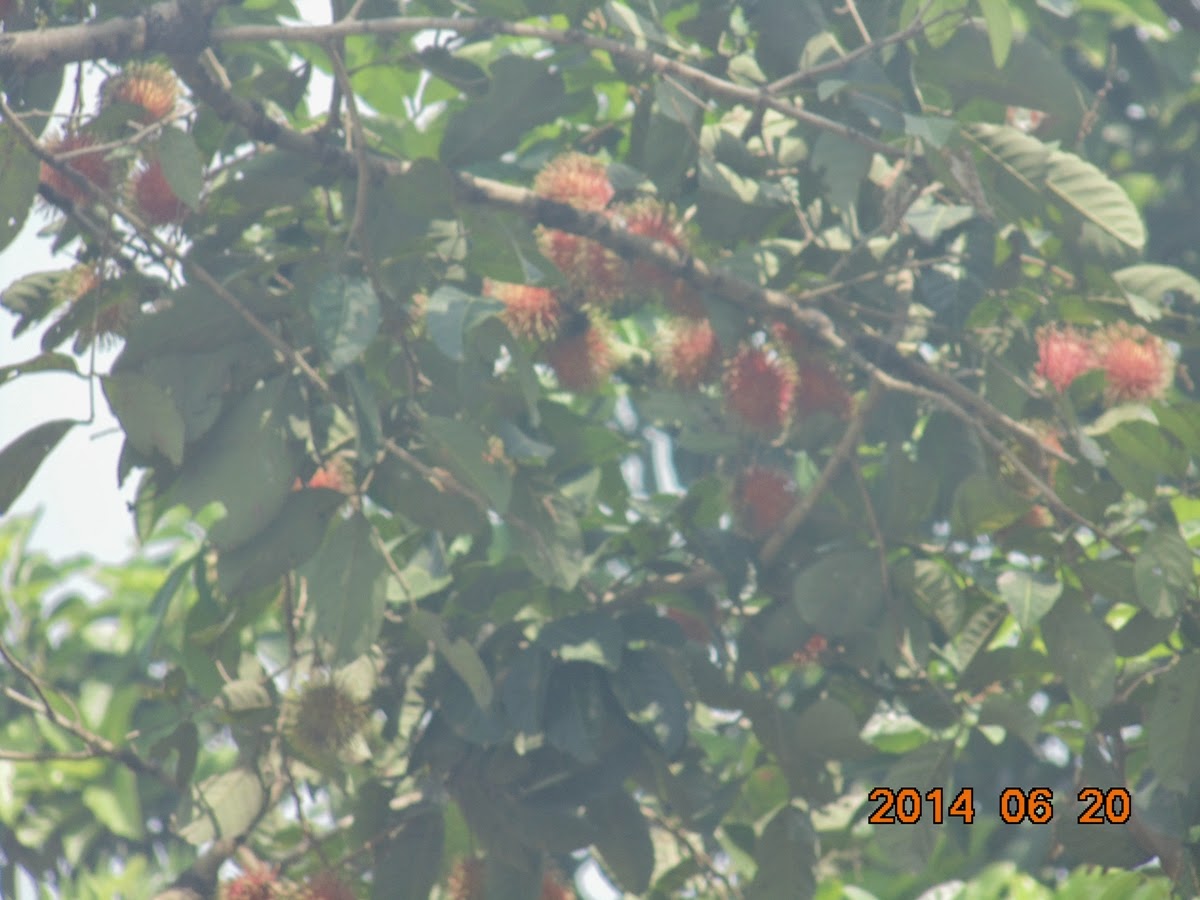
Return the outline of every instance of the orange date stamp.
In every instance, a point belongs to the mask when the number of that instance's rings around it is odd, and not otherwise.
[[[912,787],[874,787],[868,795],[868,802],[876,804],[867,821],[874,825],[909,825],[928,820],[937,825],[943,824],[949,819],[957,819],[964,824],[974,824],[977,812],[974,788],[963,787],[952,798],[943,788],[934,788],[923,793]],[[1053,790],[1047,787],[1032,787],[1027,789],[1008,787],[999,794],[997,806],[1000,819],[1006,824],[1046,824],[1051,822],[1055,814]],[[1085,787],[1079,790],[1076,799],[1084,808],[1077,816],[1078,824],[1125,824],[1132,815],[1133,806],[1130,792],[1124,787],[1101,788]]]

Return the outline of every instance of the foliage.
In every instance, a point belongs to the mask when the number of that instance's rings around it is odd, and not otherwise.
[[[19,871],[69,897],[150,896],[172,882],[212,894],[218,874],[318,896],[560,897],[587,853],[621,891],[637,896],[838,897],[1162,896],[1200,893],[1200,620],[1196,584],[1197,340],[1195,23],[1146,2],[730,0],[539,0],[334,4],[338,26],[302,29],[291,1],[98,4],[26,0],[4,13],[0,63],[0,242],[10,242],[39,202],[50,215],[45,234],[75,265],[8,284],[0,301],[41,338],[42,354],[0,372],[0,383],[55,369],[96,379],[125,433],[118,477],[138,483],[133,513],[144,551],[120,568],[29,553],[27,519],[0,527],[5,685],[0,701],[0,892],[11,895]],[[6,509],[73,423],[54,420],[0,450],[0,506]],[[79,64],[110,74],[99,106],[79,95],[66,122],[48,114]],[[112,371],[92,372],[83,351],[95,340],[121,343]]]

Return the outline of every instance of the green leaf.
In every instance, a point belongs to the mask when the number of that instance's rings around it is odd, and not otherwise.
[[[371,897],[375,900],[420,900],[429,896],[441,872],[446,830],[442,812],[436,809],[406,818],[391,840],[377,842],[374,850],[373,881]]]
[[[463,347],[464,327],[470,306],[475,303],[484,302],[452,286],[442,284],[428,297],[425,313],[427,328],[430,337],[441,352],[450,359],[460,363],[463,359]]]
[[[92,783],[85,786],[80,794],[84,805],[100,822],[116,835],[136,841],[144,838],[144,827],[142,810],[136,778],[130,770],[122,766],[115,766],[106,779],[108,783]]]
[[[178,475],[154,502],[158,515],[177,504],[184,504],[195,513],[217,500],[224,506],[227,515],[212,526],[208,537],[219,550],[226,550],[245,543],[258,534],[275,518],[288,496],[296,473],[285,420],[292,397],[286,377],[278,377],[253,389],[224,414],[203,441],[191,448]]]
[[[1195,752],[1200,743],[1200,656],[1194,653],[1182,657],[1174,667],[1157,681],[1155,696],[1146,719],[1146,741],[1150,765],[1155,775],[1173,790],[1185,791],[1200,778],[1200,755]]]
[[[203,161],[192,137],[184,132],[175,128],[164,128],[157,145],[157,158],[161,165],[163,173],[174,194],[193,211],[199,209],[200,196],[204,184]]]
[[[1146,538],[1134,564],[1133,571],[1137,600],[1143,608],[1157,618],[1174,617],[1195,594],[1194,558],[1189,545],[1174,527],[1160,526]]]
[[[313,286],[308,302],[314,321],[318,341],[335,371],[341,370],[359,358],[377,334],[381,319],[379,300],[367,279],[330,274]]]
[[[578,614],[553,621],[543,627],[537,638],[538,645],[565,662],[590,662],[616,672],[622,664],[623,636],[620,626],[608,615],[598,611]]]
[[[989,642],[995,631],[1007,616],[1005,608],[995,603],[985,605],[975,612],[960,631],[956,633],[947,650],[946,656],[959,672],[964,672],[982,648]]]
[[[793,583],[793,602],[805,621],[820,633],[829,636],[842,636],[867,628],[875,622],[882,607],[883,587],[878,556],[869,550],[832,552],[822,557],[798,574]]]
[[[1145,226],[1137,209],[1123,189],[1092,164],[1076,155],[1049,145],[1012,127],[979,123],[969,126],[962,133],[979,152],[982,164],[989,169],[996,185],[988,197],[994,201],[1009,199],[1007,192],[1021,193],[1020,203],[1041,205],[1047,200],[1075,223],[1079,230],[1075,238],[1102,258],[1142,251],[1146,238]]]
[[[578,521],[567,500],[558,493],[539,495],[524,478],[517,480],[510,510],[510,524],[508,530],[513,547],[536,577],[544,583],[566,590],[573,590],[583,573],[585,565],[582,534]],[[558,444],[560,454],[563,447]]]
[[[551,745],[585,763],[593,763],[599,760],[599,740],[605,720],[606,689],[601,670],[594,666],[581,663],[568,663],[557,667],[550,673],[546,700],[544,732],[547,740]]]
[[[668,759],[674,758],[683,748],[687,738],[688,717],[684,694],[657,652],[646,650],[626,650],[620,668],[609,680],[617,700],[630,718],[655,741]]]
[[[0,251],[7,247],[21,231],[27,218],[37,192],[40,168],[39,160],[27,150],[13,127],[8,122],[0,122]]]
[[[0,451],[0,515],[5,514],[21,494],[44,460],[76,422],[69,420],[54,420],[37,426],[23,434]]]
[[[508,667],[501,676],[498,690],[501,703],[514,730],[529,735],[534,735],[541,731],[549,674],[552,664],[549,654],[536,645],[522,649],[510,662]]]
[[[166,457],[176,467],[183,463],[185,429],[183,420],[171,398],[160,385],[143,376],[135,374],[119,374],[102,377],[102,384],[105,395],[114,414],[121,424],[129,441],[136,450],[149,456],[157,452]]]
[[[780,809],[767,824],[755,843],[754,857],[758,868],[746,893],[747,900],[793,900],[798,897],[812,897],[815,892],[816,835],[808,816],[789,804]]]
[[[480,428],[474,424],[436,416],[429,416],[423,422],[423,429],[430,441],[430,446],[445,462],[447,467],[459,478],[484,495],[494,511],[502,515],[507,511],[513,490],[513,479],[504,459],[498,458]]]
[[[486,667],[474,648],[462,636],[452,640],[447,636],[442,619],[432,612],[418,608],[412,608],[407,615],[414,628],[430,641],[468,688],[477,706],[482,710],[486,710],[491,706],[494,694],[492,682]]]
[[[1164,308],[1167,293],[1177,293],[1189,297],[1193,303],[1200,302],[1200,281],[1177,267],[1153,263],[1143,263],[1123,268],[1112,273],[1113,278],[1130,300],[1133,309],[1135,299],[1149,303],[1156,312]]]
[[[346,499],[335,491],[319,489],[294,491],[289,495],[279,513],[270,525],[248,543],[220,555],[218,566],[219,583],[226,595],[231,598],[243,596],[269,584],[310,559],[321,545],[333,515]]]
[[[247,768],[237,767],[229,771],[208,777],[194,788],[191,801],[180,819],[179,836],[197,847],[214,839],[241,836],[257,817],[266,798],[259,774]]]
[[[950,520],[952,531],[957,535],[968,538],[993,533],[1011,524],[1025,514],[1029,507],[1029,500],[1016,490],[986,474],[977,473],[964,478],[955,492]]]
[[[441,145],[440,158],[448,166],[457,167],[495,158],[516,146],[528,131],[562,114],[569,107],[560,74],[550,70],[546,63],[519,55],[505,55],[496,60],[490,67],[491,82],[486,95],[468,103],[450,118],[446,126]]]
[[[1051,663],[1064,678],[1068,688],[1081,702],[1097,711],[1112,699],[1116,675],[1116,654],[1110,632],[1099,620],[1080,604],[1059,602],[1042,620],[1041,627]]]
[[[607,871],[624,891],[636,895],[644,894],[654,870],[654,849],[647,823],[637,803],[622,790],[616,790],[594,799],[588,803],[588,816],[598,835],[595,846]]]
[[[332,649],[325,661],[337,664],[353,660],[367,651],[379,633],[386,602],[385,564],[372,540],[370,523],[360,514],[337,523],[317,553],[302,570],[308,580],[310,602],[314,608],[313,636],[329,641]]]
[[[994,64],[997,69],[1002,69],[1009,55],[1013,39],[1013,26],[1012,15],[1006,0],[979,0],[986,26]]]
[[[823,698],[807,707],[800,714],[796,729],[806,736],[804,751],[822,760],[849,759],[862,756],[870,749],[860,737],[862,729],[852,710],[841,701],[831,698]]]
[[[997,586],[1001,597],[1008,606],[1023,631],[1029,629],[1051,610],[1063,591],[1063,585],[1051,575],[1010,568],[997,577]]]

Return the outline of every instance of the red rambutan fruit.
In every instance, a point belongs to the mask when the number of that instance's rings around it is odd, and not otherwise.
[[[174,73],[163,64],[136,62],[128,65],[120,72],[106,79],[101,89],[102,104],[106,106],[119,102],[138,106],[143,110],[142,120],[147,123],[156,121],[174,112],[178,98],[179,86]]]
[[[797,385],[795,370],[790,361],[764,348],[745,346],[728,362],[723,380],[726,404],[732,413],[749,428],[767,436],[777,435],[788,423]]]
[[[796,503],[796,489],[793,481],[786,473],[776,469],[754,466],[743,471],[736,480],[734,487],[734,511],[738,522],[746,532],[755,537],[762,537],[776,529],[784,520]]]
[[[703,319],[708,317],[708,310],[699,291],[682,279],[675,279],[665,291],[664,296],[666,306],[674,313],[683,317],[695,319]]]
[[[100,151],[85,152],[99,143],[94,136],[81,132],[69,132],[49,142],[47,149],[55,155],[76,154],[62,161],[66,167],[85,178],[102,191],[109,191],[113,185],[114,167]],[[40,170],[40,182],[58,195],[76,204],[88,203],[88,193],[62,171],[43,161]]]
[[[585,210],[598,211],[605,209],[614,195],[614,190],[607,174],[607,167],[602,161],[577,152],[567,152],[550,161],[534,179],[534,191],[541,196]]]
[[[311,489],[326,489],[345,494],[352,493],[354,484],[352,467],[348,459],[343,456],[335,456],[326,461],[309,479],[306,486]]]
[[[678,624],[683,634],[687,639],[697,643],[706,644],[712,642],[712,634],[707,624],[698,615],[679,609],[668,607],[665,611],[665,616]]]
[[[160,162],[155,161],[134,176],[133,185],[133,193],[137,210],[143,218],[154,225],[166,225],[180,221],[187,212],[187,207],[175,194],[163,171]]]
[[[219,894],[221,900],[276,900],[278,893],[277,873],[270,867],[260,865],[244,873],[231,881],[222,885]]]
[[[629,233],[663,243],[676,250],[685,250],[686,243],[676,227],[670,208],[654,199],[648,198],[621,207],[618,211],[624,222],[624,226]],[[629,269],[630,293],[656,292],[668,296],[676,279],[660,266],[647,260],[637,259]]]
[[[486,895],[485,868],[483,861],[475,857],[459,859],[454,867],[448,880],[448,891],[450,900],[482,900]]]
[[[586,301],[603,306],[610,306],[625,294],[627,266],[619,256],[596,241],[560,230],[543,228],[539,231],[538,241],[541,252],[560,269],[570,287]]]
[[[844,417],[849,414],[851,407],[851,395],[834,369],[825,362],[815,359],[808,359],[797,363],[796,368],[798,383],[795,395],[795,410],[801,417],[822,412],[839,417]]]
[[[546,348],[546,359],[554,370],[560,385],[565,389],[578,392],[592,390],[612,374],[616,364],[605,328],[593,322],[588,322],[580,333],[561,336]]]
[[[828,640],[824,635],[815,634],[806,641],[805,645],[792,654],[792,663],[799,666],[812,664],[818,661],[828,648]]]
[[[1110,404],[1161,399],[1171,385],[1174,375],[1174,361],[1164,341],[1141,326],[1135,326],[1125,322],[1118,322],[1109,326],[1094,337],[1093,344],[1097,358],[1106,375],[1105,399]]]
[[[575,900],[576,896],[574,890],[564,884],[555,872],[549,870],[544,872],[539,900]]]
[[[306,884],[302,894],[303,900],[355,900],[355,892],[342,881],[334,872],[324,871],[315,876]]]
[[[542,342],[552,340],[557,333],[561,322],[563,311],[557,295],[552,289],[527,285],[493,281],[486,279],[483,288],[485,294],[501,301],[505,307],[503,317],[510,330],[516,335]]]
[[[1039,359],[1035,372],[1056,388],[1059,392],[1063,392],[1079,376],[1097,367],[1096,355],[1089,340],[1070,326],[1045,325],[1037,330],[1036,337]]]
[[[810,340],[803,332],[791,324],[783,322],[775,322],[770,325],[769,332],[774,343],[781,348],[797,363],[805,359],[814,351]]]
[[[656,348],[659,365],[671,383],[681,389],[689,390],[696,388],[713,374],[719,355],[719,347],[714,330],[708,320],[680,318],[666,327]]]

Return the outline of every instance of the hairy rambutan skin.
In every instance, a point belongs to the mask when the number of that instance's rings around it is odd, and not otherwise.
[[[152,225],[166,225],[180,222],[187,213],[187,206],[178,198],[167,179],[160,162],[155,161],[134,176],[133,185],[133,193],[137,211]]]
[[[798,383],[796,391],[794,409],[801,418],[818,413],[827,413],[844,419],[851,411],[852,397],[835,370],[825,362],[818,359],[808,359],[797,363],[796,372]]]
[[[662,371],[673,385],[684,390],[693,390],[709,379],[715,372],[720,350],[714,330],[708,320],[680,318],[666,326],[658,343],[656,355]]]
[[[486,896],[485,868],[483,860],[476,857],[459,859],[454,867],[448,880],[448,889],[450,900],[483,900]]]
[[[1086,372],[1096,368],[1099,362],[1089,339],[1070,326],[1045,325],[1037,330],[1036,337],[1039,359],[1035,372],[1062,393],[1074,380]]]
[[[281,892],[277,874],[274,869],[260,865],[246,872],[229,882],[222,885],[219,894],[220,900],[279,900]]]
[[[550,341],[557,335],[563,318],[563,309],[556,292],[549,288],[495,281],[486,279],[483,288],[485,294],[501,301],[505,307],[503,319],[514,334],[540,342]]]
[[[662,243],[675,250],[682,251],[686,249],[686,242],[677,227],[671,209],[653,198],[647,198],[617,208],[616,213],[626,230],[631,234]],[[638,259],[633,262],[628,271],[629,292],[635,294],[651,292],[667,298],[676,279],[662,267],[648,260]]]
[[[347,748],[366,722],[366,707],[335,679],[328,681],[314,680],[305,685],[298,696],[291,704],[288,729],[288,735],[298,751],[319,760],[327,760]]]
[[[553,369],[561,386],[568,390],[581,392],[593,390],[607,380],[615,368],[615,362],[607,333],[603,327],[593,322],[588,322],[583,330],[576,334],[561,336],[546,348],[546,359]]]
[[[335,874],[329,871],[324,871],[313,877],[305,886],[301,895],[302,900],[355,900],[356,896],[353,890],[348,886]]]
[[[763,537],[776,529],[784,520],[796,503],[796,485],[785,472],[772,468],[753,466],[743,471],[734,482],[734,510],[738,522],[747,533],[754,537]]]
[[[178,100],[179,86],[174,73],[168,68],[158,63],[135,62],[128,65],[120,72],[106,79],[101,89],[102,104],[106,106],[120,102],[138,106],[143,110],[143,122],[154,122],[174,112]]]
[[[99,150],[86,152],[87,148],[96,146],[99,142],[93,135],[75,131],[67,133],[51,141],[46,148],[54,155],[79,153],[63,161],[66,167],[85,178],[102,191],[110,191],[114,181],[114,167]],[[40,171],[40,182],[58,195],[77,205],[89,202],[88,193],[63,172],[43,161]]]
[[[538,195],[588,211],[600,211],[605,209],[614,196],[614,190],[607,174],[607,167],[602,161],[578,152],[569,152],[560,155],[549,162],[535,178],[533,188]]]
[[[726,406],[747,427],[765,436],[774,437],[784,430],[789,422],[797,384],[795,370],[790,361],[764,348],[745,346],[728,362],[723,380]]]
[[[1107,327],[1094,337],[1093,344],[1097,358],[1106,378],[1105,399],[1110,404],[1161,399],[1170,387],[1174,377],[1174,361],[1165,342],[1142,327],[1119,321]]]
[[[561,230],[540,228],[538,232],[539,249],[563,274],[571,290],[587,302],[603,307],[610,307],[625,294],[627,265],[617,254],[593,240]]]

